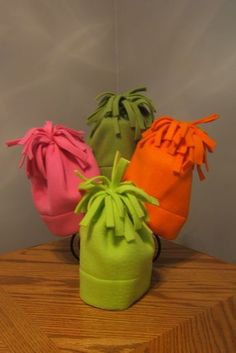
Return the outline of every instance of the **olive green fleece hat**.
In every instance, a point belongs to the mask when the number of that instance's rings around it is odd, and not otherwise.
[[[113,163],[116,151],[120,151],[121,155],[126,159],[130,160],[136,146],[137,141],[141,138],[141,133],[151,126],[154,116],[155,109],[150,99],[143,94],[146,90],[146,88],[139,88],[120,94],[116,94],[109,92],[103,93],[97,97],[98,102],[98,106],[95,112],[87,118],[88,125],[93,125],[93,127],[87,142],[92,148],[102,174],[110,178]]]
[[[132,182],[122,182],[122,177],[129,162],[116,154],[111,180],[104,176],[100,176],[89,179],[80,184],[80,190],[86,192],[74,212],[79,213],[85,213],[84,217],[80,224],[80,295],[83,301],[90,305],[104,309],[115,310],[122,310],[127,308],[146,293],[150,286],[152,267],[152,261],[155,247],[152,233],[146,224],[147,214],[144,203],[148,202],[157,205],[158,201],[140,189],[134,186]]]

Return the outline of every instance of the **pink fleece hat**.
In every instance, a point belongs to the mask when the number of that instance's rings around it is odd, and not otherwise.
[[[67,236],[78,232],[80,217],[74,214],[74,209],[81,197],[78,187],[82,180],[75,174],[75,170],[79,170],[84,175],[89,178],[94,176],[99,175],[99,170],[91,149],[84,141],[84,132],[71,129],[61,125],[53,125],[52,121],[47,121],[43,127],[30,129],[23,138],[7,142],[7,146],[19,145],[23,145],[22,158],[20,164],[21,168],[25,162],[26,175],[31,182],[33,198],[35,206],[43,220],[53,234],[60,236]]]

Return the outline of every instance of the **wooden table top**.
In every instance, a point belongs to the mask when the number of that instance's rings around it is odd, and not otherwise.
[[[148,294],[137,303],[125,311],[105,311],[88,306],[81,301],[79,295],[79,266],[69,251],[69,238],[22,250],[0,256],[0,353],[12,352],[29,353],[89,353],[129,353],[133,352],[146,353],[152,352],[165,353],[236,353],[236,266],[227,264],[208,256],[169,242],[163,242],[163,251],[160,258],[154,267],[152,285]]]

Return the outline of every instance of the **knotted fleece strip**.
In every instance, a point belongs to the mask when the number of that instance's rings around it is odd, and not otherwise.
[[[87,230],[87,234],[90,234],[94,225],[99,218],[101,213],[105,212],[105,224],[108,231],[114,234],[114,236],[125,237],[126,241],[129,242],[135,239],[135,235],[143,232],[152,234],[152,232],[146,224],[148,220],[147,212],[144,203],[148,203],[159,206],[158,200],[144,192],[143,190],[133,185],[133,183],[128,181],[122,181],[124,173],[128,165],[129,161],[120,157],[118,152],[115,157],[111,180],[104,176],[100,176],[87,179],[79,185],[80,190],[84,191],[84,195],[75,210],[76,214],[84,213],[85,215],[79,226],[84,226]],[[77,172],[80,177],[82,177],[80,172]]]
[[[100,123],[103,118],[112,118],[113,120],[115,134],[120,135],[121,131],[120,132],[119,120],[122,119],[128,120],[130,127],[135,129],[135,140],[139,140],[141,136],[141,132],[149,127],[153,121],[155,109],[151,100],[141,93],[146,91],[145,87],[134,89],[121,94],[116,94],[112,92],[107,92],[103,93],[96,98],[98,102],[99,101],[97,110],[91,115],[87,119],[88,126],[89,124],[96,124],[91,134],[92,135],[96,128]]]
[[[201,168],[201,164],[205,164],[206,170],[209,170],[207,158],[207,151],[213,152],[216,145],[215,141],[208,136],[204,131],[197,126],[199,124],[204,124],[215,120],[219,117],[217,114],[213,114],[207,117],[191,122],[178,121],[168,116],[163,117],[154,121],[150,129],[146,130],[142,135],[143,137],[139,143],[139,147],[141,148],[146,144],[153,144],[157,147],[165,149],[171,155],[175,156],[173,167],[173,172],[180,174],[190,167],[196,165],[200,180],[206,179]]]
[[[51,144],[56,144],[58,148],[64,150],[68,155],[76,160],[82,171],[85,171],[89,166],[88,156],[90,152],[84,142],[84,132],[71,129],[61,125],[53,125],[52,121],[47,121],[43,127],[30,129],[25,135],[24,137],[6,142],[7,146],[23,145],[22,156],[20,163],[20,168],[25,164],[26,175],[30,177],[35,173],[39,173],[45,180],[47,179],[46,164],[45,160],[47,147]]]

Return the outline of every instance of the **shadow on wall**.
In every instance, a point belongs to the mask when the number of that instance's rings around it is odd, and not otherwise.
[[[236,192],[235,184],[236,176],[236,166],[232,161],[236,160],[235,135],[235,122],[236,56],[235,36],[236,26],[235,16],[236,10],[236,2],[232,0],[211,0],[147,1],[137,0],[134,7],[131,3],[124,0],[119,0],[118,5],[119,71],[120,90],[126,89],[141,84],[147,86],[160,115],[167,114],[181,120],[194,120],[215,112],[221,115],[221,119],[207,128],[208,134],[217,141],[218,146],[214,154],[209,156],[210,171],[205,182],[199,183],[196,175],[193,190],[191,210],[189,219],[180,236],[178,241],[188,246],[222,258],[228,261],[236,262],[236,240],[235,235],[236,219],[234,215]]]
[[[102,0],[97,7],[97,1],[73,0],[28,1],[24,0],[20,2],[14,0],[1,3],[0,20],[0,44],[2,49],[0,60],[0,115],[1,119],[0,150],[1,167],[4,172],[1,179],[0,192],[1,203],[0,208],[1,229],[0,252],[10,251],[14,249],[37,244],[53,239],[40,219],[34,208],[30,192],[30,185],[26,179],[23,170],[18,170],[18,162],[20,158],[20,148],[8,150],[4,144],[5,141],[23,136],[26,130],[35,126],[40,126],[47,120],[51,120],[56,123],[61,123],[76,129],[85,129],[85,117],[89,115],[95,105],[94,97],[102,90],[115,89],[115,51],[113,47],[113,3],[108,0]]]

